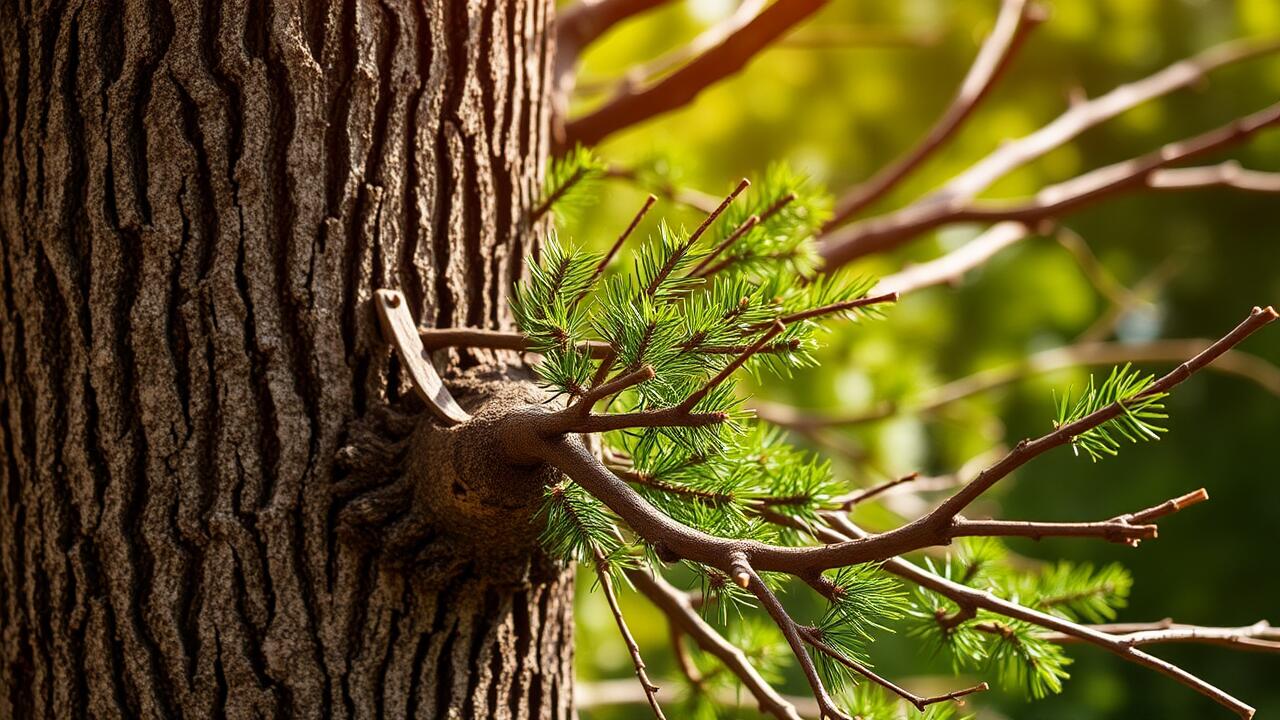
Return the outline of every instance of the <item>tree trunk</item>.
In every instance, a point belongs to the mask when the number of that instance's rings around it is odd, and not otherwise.
[[[572,581],[565,569],[496,579],[478,563],[455,562],[446,574],[395,561],[337,531],[344,513],[372,496],[357,494],[336,458],[341,448],[389,424],[368,417],[402,417],[407,396],[366,302],[377,287],[401,288],[425,324],[510,327],[506,293],[536,241],[527,221],[548,147],[551,0],[237,0],[114,2],[5,0],[0,15],[0,238],[3,242],[0,426],[0,717],[563,717],[572,715]],[[499,364],[495,355],[453,355],[436,360],[456,372]],[[403,439],[374,437],[373,448],[404,448]]]

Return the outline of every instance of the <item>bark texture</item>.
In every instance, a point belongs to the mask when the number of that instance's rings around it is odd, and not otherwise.
[[[362,419],[403,395],[365,302],[376,287],[401,288],[425,324],[509,328],[506,294],[532,244],[526,221],[546,156],[551,0],[139,0],[135,2],[3,0],[0,6],[0,295],[0,422],[0,717],[561,717],[571,714],[571,577],[561,572],[521,583],[496,583],[464,562],[447,576],[397,568],[334,531],[352,497],[344,493],[335,456]],[[492,365],[494,357],[439,357],[457,370]]]

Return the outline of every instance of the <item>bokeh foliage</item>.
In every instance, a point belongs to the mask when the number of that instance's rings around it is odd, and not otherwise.
[[[915,0],[901,3],[837,2],[727,83],[711,88],[688,107],[613,137],[598,150],[608,161],[720,195],[742,176],[761,178],[772,161],[785,160],[836,192],[869,175],[919,138],[949,100],[995,14],[997,2]],[[1272,445],[1280,420],[1280,400],[1245,380],[1208,373],[1166,398],[1169,433],[1096,464],[1061,449],[1025,468],[983,511],[1011,518],[1078,521],[1127,511],[1206,485],[1214,500],[1164,522],[1160,538],[1137,549],[1091,541],[1014,542],[1011,549],[1030,557],[1127,566],[1135,581],[1121,619],[1240,625],[1280,616],[1280,557],[1273,552],[1280,520],[1280,493]],[[1107,303],[1061,246],[1045,237],[1010,248],[957,288],[933,289],[905,297],[882,322],[838,327],[819,354],[820,366],[754,390],[756,396],[821,410],[862,411],[1042,349],[1069,344],[1107,310]],[[994,93],[950,145],[878,207],[892,207],[927,191],[1007,138],[1026,134],[1060,113],[1074,88],[1093,96],[1229,38],[1280,35],[1280,5],[1271,0],[1059,0]],[[1127,314],[1116,329],[1119,340],[1214,336],[1233,325],[1248,306],[1280,302],[1280,204],[1275,197],[1207,190],[1123,197],[1072,216],[1065,224],[1083,237],[1115,279],[1132,288],[1155,271],[1168,274],[1149,306]],[[862,456],[857,463],[836,454],[836,476],[854,485],[872,484],[884,474],[951,472],[988,447],[1049,431],[1055,413],[1051,388],[1086,387],[1088,370],[1043,375],[951,405],[936,417],[904,416],[839,432],[838,440]],[[1214,73],[1209,84],[1143,105],[1003,180],[987,196],[1013,196],[1206,129],[1275,101],[1280,94],[1280,59],[1273,56]],[[1222,712],[1169,680],[1091,649],[1072,647],[1068,690],[1030,706],[997,691],[974,701],[982,717],[1199,719]],[[676,2],[608,35],[587,54],[580,85],[605,84],[635,62],[678,46],[734,6],[727,0]],[[1166,646],[1156,652],[1251,701],[1263,716],[1280,712],[1280,658],[1202,646]],[[583,680],[631,676],[630,664],[605,605],[586,582],[579,606],[578,672]],[[622,181],[606,181],[598,203],[581,209],[561,236],[602,251],[628,221],[645,193]],[[642,598],[627,592],[623,604],[655,678],[674,675],[664,621]],[[954,227],[928,234],[897,253],[857,264],[854,270],[882,274],[940,254],[973,236],[978,228]],[[949,672],[945,658],[921,659],[910,640],[889,638],[877,644],[876,669],[898,678]],[[1247,167],[1280,171],[1280,132],[1273,131],[1230,153]],[[700,215],[665,202],[636,233],[657,236],[656,218],[695,226]],[[1266,331],[1245,345],[1247,351],[1280,363],[1280,333]],[[646,707],[589,710],[588,718],[643,718]],[[882,528],[894,519],[872,512],[861,519]],[[786,690],[804,694],[803,680],[788,676]],[[584,96],[575,109],[587,110],[595,99]]]

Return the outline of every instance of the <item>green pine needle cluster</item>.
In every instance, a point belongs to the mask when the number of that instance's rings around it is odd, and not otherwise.
[[[1167,393],[1147,393],[1155,377],[1150,375],[1144,376],[1127,364],[1123,368],[1115,367],[1101,386],[1095,385],[1092,375],[1084,392],[1072,403],[1070,390],[1056,401],[1055,427],[1066,425],[1117,402],[1123,410],[1121,414],[1072,438],[1072,444],[1077,454],[1082,450],[1095,462],[1105,456],[1116,456],[1123,440],[1135,443],[1148,440],[1157,440],[1165,428],[1154,423],[1167,419],[1162,401]]]
[[[548,554],[554,557],[590,566],[599,570],[602,564],[612,575],[635,565],[629,548],[616,528],[616,519],[602,503],[579,486],[566,479],[544,490],[544,502],[540,516],[544,529],[540,539]]]
[[[987,669],[1006,688],[1019,690],[1036,699],[1061,690],[1070,661],[1059,645],[1048,641],[1040,627],[981,610],[970,614],[950,600],[926,589],[917,589],[912,595],[907,616],[905,634],[922,642],[927,650],[949,659],[955,671]],[[951,580],[992,593],[996,596],[1075,621],[1097,623],[1115,620],[1117,610],[1125,606],[1132,583],[1131,575],[1116,563],[1097,568],[1087,564],[1058,563],[1031,570],[1014,567],[1004,546],[993,538],[967,538],[958,543],[958,550],[941,563],[925,562],[930,570]]]
[[[808,241],[831,216],[831,202],[829,196],[811,191],[806,177],[785,164],[775,163],[769,167],[743,201],[730,207],[725,216],[725,222],[716,242],[722,240],[751,216],[761,217],[761,221],[730,248],[723,257],[717,259],[717,265],[760,278],[772,277],[780,272],[807,277],[813,275],[818,260],[813,243]]]
[[[562,226],[580,215],[582,211],[593,203],[598,194],[600,183],[607,171],[607,165],[588,148],[578,145],[562,157],[552,160],[545,176],[541,194],[533,212],[535,220],[548,212],[553,214],[557,225]]]
[[[892,632],[891,621],[902,619],[908,609],[907,597],[898,582],[873,563],[841,568],[830,572],[827,577],[833,588],[833,597],[826,612],[815,627],[823,642],[837,650],[845,657],[865,665],[870,665],[867,646],[875,640],[875,631]],[[822,652],[811,650],[811,654],[828,683],[835,688],[841,688],[856,681],[857,677],[850,669]]]
[[[1132,576],[1123,566],[1113,563],[1096,568],[1090,564],[1078,564],[1062,561],[1036,572],[1012,574],[1001,580],[1004,594],[1034,608],[1058,615],[1070,620],[1089,623],[1103,623],[1115,620],[1117,611],[1126,606],[1132,583]]]

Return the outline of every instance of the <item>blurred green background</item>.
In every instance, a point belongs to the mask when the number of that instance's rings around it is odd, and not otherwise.
[[[786,160],[838,194],[913,145],[946,106],[995,17],[998,1],[915,0],[880,2],[840,0],[688,107],[621,133],[599,147],[601,156],[623,168],[659,168],[678,184],[720,195],[741,176],[757,177],[771,161]],[[1280,616],[1280,479],[1275,451],[1280,434],[1280,398],[1247,379],[1203,372],[1172,395],[1168,436],[1095,465],[1063,448],[1029,465],[972,516],[1088,521],[1134,510],[1205,485],[1213,501],[1162,522],[1161,537],[1136,549],[1093,541],[1014,542],[1013,549],[1032,558],[1125,563],[1137,580],[1123,621],[1175,620],[1196,624],[1243,625]],[[1111,306],[1071,254],[1052,238],[1036,238],[1011,247],[955,288],[935,288],[906,296],[882,322],[845,326],[831,333],[821,368],[756,389],[758,397],[825,411],[860,411],[1081,337]],[[1069,217],[1064,224],[1086,241],[1114,282],[1145,291],[1145,303],[1125,311],[1105,339],[1218,337],[1252,307],[1280,301],[1280,197],[1215,189],[1126,195]],[[1058,0],[995,91],[954,140],[876,209],[894,208],[933,188],[1007,139],[1028,134],[1063,111],[1075,91],[1094,96],[1233,37],[1280,37],[1280,3],[1275,0]],[[960,402],[933,416],[905,416],[834,432],[823,445],[841,447],[836,470],[853,485],[871,485],[885,474],[953,472],[984,450],[1051,430],[1052,390],[1082,385],[1087,369],[1037,376]],[[1140,106],[1004,179],[987,196],[1014,196],[1217,126],[1280,99],[1280,58],[1273,55],[1214,72],[1209,83]],[[1032,704],[996,690],[972,703],[982,718],[1217,718],[1229,714],[1184,687],[1090,647],[1072,647],[1072,678],[1061,695]],[[734,0],[679,1],[614,30],[588,52],[578,85],[605,89],[633,64],[676,48],[736,8]],[[1242,653],[1207,645],[1170,645],[1155,651],[1256,706],[1261,717],[1280,716],[1280,656]],[[578,671],[582,683],[635,676],[603,599],[583,581],[578,616]],[[601,203],[567,230],[574,240],[602,247],[612,240],[638,207],[645,192],[624,181],[609,181]],[[627,593],[623,605],[654,676],[677,686],[664,620],[641,597]],[[927,234],[899,251],[856,266],[879,275],[937,256],[974,236],[981,228],[961,226]],[[877,644],[876,668],[908,684],[946,669],[898,638]],[[1280,131],[1271,131],[1228,153],[1248,168],[1280,171]],[[1270,327],[1241,349],[1280,364],[1280,330]],[[649,718],[644,705],[583,708],[584,719]],[[665,200],[652,215],[693,225],[699,215]],[[788,693],[806,694],[803,680],[791,669],[782,685]],[[575,99],[575,113],[587,110],[604,95],[585,93]],[[896,520],[873,512],[862,519],[881,528]],[[796,590],[786,599],[803,613],[806,593]],[[722,717],[756,717],[753,711],[726,709]]]

